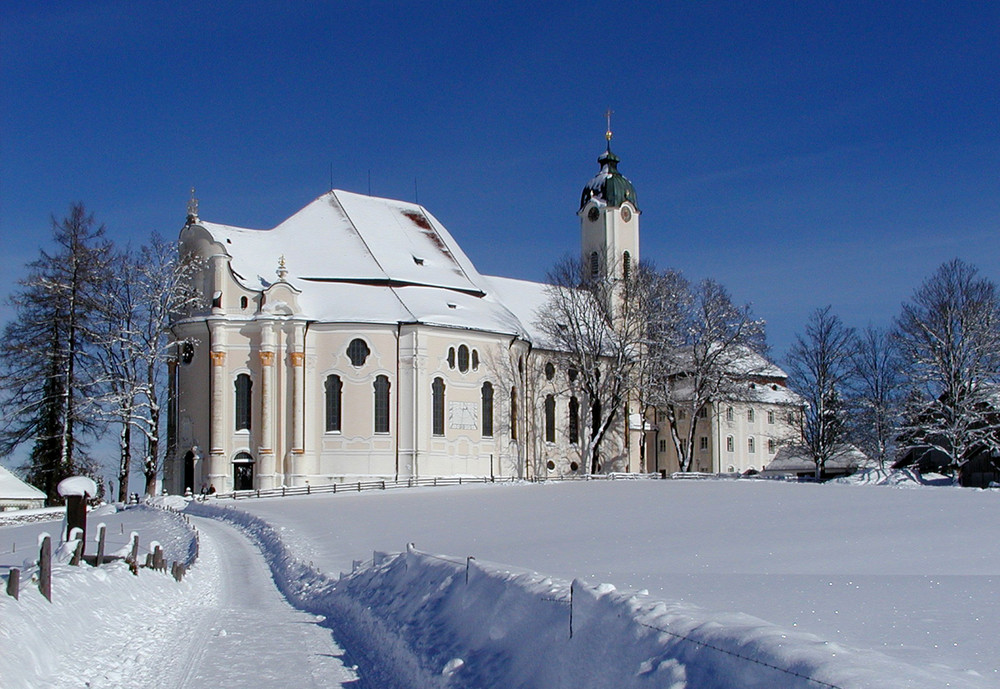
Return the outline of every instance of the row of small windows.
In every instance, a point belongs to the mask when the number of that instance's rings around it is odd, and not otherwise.
[[[756,439],[752,436],[747,439],[747,449],[748,453],[756,453]],[[726,446],[727,452],[735,452],[735,438],[731,435],[726,438]],[[773,454],[775,453],[777,444],[774,439],[768,439],[767,443],[768,453]]]
[[[735,412],[733,407],[728,407],[726,413],[726,420],[730,422],[734,420]],[[755,422],[755,412],[753,408],[747,408],[747,421],[751,423]],[[775,424],[775,412],[772,410],[767,410],[767,424]],[[789,412],[786,419],[789,424],[795,424],[795,418],[793,413]]]
[[[325,432],[338,432],[342,431],[343,411],[343,382],[340,376],[331,374],[324,380]],[[235,382],[235,430],[240,431],[251,429],[252,405],[252,380],[248,374],[242,373],[237,376]],[[390,428],[389,399],[391,385],[387,376],[379,374],[373,383],[374,433],[388,433]],[[439,436],[445,435],[445,394],[446,386],[442,378],[436,377],[431,385],[432,399],[432,434]],[[491,382],[485,382],[481,389],[482,437],[492,437],[494,429],[494,388]],[[569,443],[579,444],[580,432],[580,401],[574,396],[569,399],[567,428]],[[544,429],[546,442],[554,443],[556,439],[555,415],[556,403],[554,395],[547,395],[544,404]],[[518,407],[517,390],[511,388],[510,429],[512,439],[517,439],[518,433],[517,421]],[[599,421],[601,413],[599,404],[594,407],[595,424]]]
[[[479,355],[478,350],[473,349],[470,351],[469,347],[463,344],[457,348],[457,358],[456,356],[456,347],[450,347],[448,351],[447,359],[450,369],[456,369],[456,362],[458,369],[463,373],[467,372],[470,367],[470,358],[472,370],[479,370]]]
[[[556,366],[551,362],[546,362],[543,369],[546,380],[551,381],[554,379],[556,372]],[[578,370],[572,366],[567,369],[567,377],[570,382],[575,382],[578,376]]]

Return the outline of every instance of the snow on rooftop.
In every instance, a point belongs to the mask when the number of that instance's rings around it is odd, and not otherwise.
[[[0,466],[0,498],[7,499],[44,499],[45,495],[42,491],[24,482],[3,466]]]

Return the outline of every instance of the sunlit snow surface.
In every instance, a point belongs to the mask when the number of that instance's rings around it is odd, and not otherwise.
[[[400,551],[408,541],[425,551],[511,564],[568,580],[578,577],[592,583],[609,582],[624,590],[647,589],[653,598],[696,605],[709,611],[746,613],[791,630],[804,631],[845,646],[873,650],[917,667],[954,669],[976,687],[1000,685],[995,637],[1000,627],[1000,605],[994,595],[1000,577],[1000,507],[1000,492],[953,488],[791,484],[757,481],[617,481],[603,482],[426,489],[240,502],[238,506],[278,526],[282,538],[300,557],[326,572],[350,571],[353,560],[369,559],[373,550]]]
[[[437,687],[662,687],[696,689],[817,686],[926,688],[999,686],[995,635],[1000,628],[1000,608],[994,595],[1000,571],[1000,492],[922,486],[896,478],[902,486],[789,484],[758,481],[626,481],[531,485],[486,485],[196,504],[188,510],[236,523],[260,547],[280,590],[303,614],[285,606],[250,546],[224,525],[193,518],[202,528],[203,556],[183,584],[145,570],[137,579],[121,567],[101,574],[57,564],[52,605],[25,582],[21,602],[0,595],[0,686],[208,686],[226,676],[232,686]],[[91,532],[100,521],[121,541],[134,528],[165,545],[170,560],[187,551],[185,528],[174,516],[148,509],[106,510],[90,517]],[[59,534],[59,521],[0,529],[0,574],[30,558],[40,531]],[[575,579],[574,639],[568,639],[569,582]],[[357,679],[342,663],[340,645],[359,666]],[[466,582],[466,555],[475,557]]]

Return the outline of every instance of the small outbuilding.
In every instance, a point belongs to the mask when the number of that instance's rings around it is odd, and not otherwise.
[[[806,478],[815,477],[816,465],[802,445],[789,445],[779,449],[774,459],[766,466],[760,475],[773,477],[778,476]],[[821,478],[823,480],[845,476],[853,473],[868,460],[867,456],[853,445],[845,444],[839,446],[833,457],[826,462]]]
[[[24,482],[4,467],[0,465],[0,511],[5,511],[41,508],[45,506],[46,495],[40,490]]]

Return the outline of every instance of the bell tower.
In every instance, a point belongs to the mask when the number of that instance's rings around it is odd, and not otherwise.
[[[589,278],[601,277],[615,281],[627,279],[637,267],[639,259],[639,211],[634,185],[618,171],[619,158],[611,151],[610,109],[606,114],[608,121],[606,151],[597,159],[601,169],[586,185],[582,193],[579,214],[581,226],[581,257]]]

